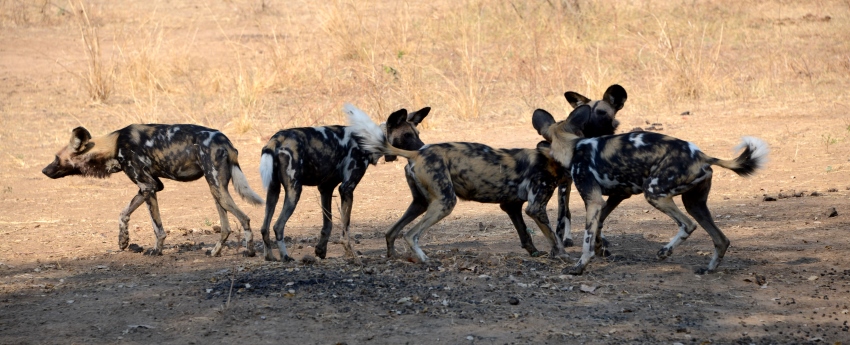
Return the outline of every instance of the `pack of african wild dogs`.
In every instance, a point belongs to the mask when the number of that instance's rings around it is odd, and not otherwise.
[[[422,143],[417,127],[432,110],[428,107],[412,112],[401,109],[390,114],[382,124],[375,123],[370,115],[348,103],[341,109],[348,117],[348,126],[337,125],[282,129],[261,148],[259,171],[266,200],[252,190],[239,164],[237,149],[221,131],[192,124],[135,124],[95,138],[83,127],[74,128],[69,142],[41,172],[53,179],[74,175],[102,178],[122,171],[140,190],[119,214],[118,245],[124,251],[129,245],[128,223],[133,212],[144,203],[148,208],[157,241],[148,254],[161,255],[166,235],[159,211],[157,193],[164,188],[161,178],[184,182],[206,178],[220,218],[221,237],[209,254],[219,256],[231,232],[227,213],[237,218],[244,232],[245,256],[256,256],[249,218],[235,203],[228,190],[230,182],[241,198],[253,205],[266,205],[261,230],[265,261],[290,260],[284,238],[285,228],[299,201],[304,186],[319,188],[324,223],[314,253],[324,260],[333,226],[331,201],[335,188],[339,191],[343,248],[347,256],[358,257],[351,245],[349,226],[354,191],[369,165],[375,165],[382,156],[386,160],[407,159],[404,174],[413,199],[405,212],[386,232],[387,257],[396,257],[395,241],[402,236],[413,260],[422,263],[430,260],[419,244],[423,232],[451,213],[459,199],[498,204],[514,225],[521,245],[531,256],[547,255],[556,260],[570,260],[564,248],[574,245],[569,200],[572,183],[584,202],[587,218],[581,242],[582,254],[575,265],[565,270],[570,274],[581,275],[594,255],[609,256],[608,241],[601,232],[605,219],[623,200],[641,193],[648,203],[674,220],[679,230],[657,253],[658,259],[666,259],[699,225],[709,233],[715,248],[708,266],[696,269],[697,273],[715,272],[731,242],[715,224],[707,205],[714,165],[725,168],[741,176],[750,176],[766,164],[769,145],[756,137],[742,137],[735,159],[719,159],[702,152],[694,143],[657,133],[641,131],[614,134],[619,124],[615,114],[624,107],[628,92],[619,85],[611,85],[597,101],[572,91],[563,94],[573,109],[565,119],[558,121],[546,110],[538,109],[532,113],[532,127],[544,139],[529,148],[494,148],[482,143],[462,142]],[[523,211],[545,235],[551,248],[548,252],[536,249],[522,215]],[[553,230],[545,208],[557,189],[558,218]],[[284,192],[283,208],[272,226],[282,188]],[[687,214],[683,213],[672,199],[680,195]],[[273,229],[278,253],[275,252],[269,229]],[[404,232],[405,227],[418,218],[418,222]]]

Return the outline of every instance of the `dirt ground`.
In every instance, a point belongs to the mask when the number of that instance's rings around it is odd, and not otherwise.
[[[205,182],[181,183],[166,181],[159,198],[164,225],[169,234],[163,256],[152,257],[117,249],[117,215],[137,191],[122,173],[102,180],[71,177],[52,181],[39,171],[49,163],[88,107],[54,109],[51,104],[74,86],[46,52],[52,46],[72,52],[77,34],[35,29],[5,29],[0,44],[0,115],[0,344],[73,343],[132,343],[473,344],[579,343],[596,344],[842,344],[850,343],[850,206],[850,123],[846,98],[827,105],[815,98],[796,99],[792,104],[769,99],[749,101],[745,108],[721,103],[671,109],[667,114],[645,114],[623,109],[620,132],[641,126],[691,141],[713,157],[729,158],[741,135],[756,135],[771,144],[770,165],[754,177],[744,179],[717,167],[709,207],[732,245],[716,274],[694,275],[694,269],[707,265],[713,245],[700,228],[666,261],[657,261],[654,253],[678,231],[674,223],[637,196],[625,201],[610,217],[603,230],[612,245],[612,258],[595,258],[582,277],[562,274],[573,263],[531,257],[523,250],[507,216],[495,205],[460,202],[452,214],[424,234],[423,248],[434,262],[422,265],[385,257],[384,231],[403,213],[410,199],[403,176],[404,161],[371,166],[355,193],[352,228],[362,265],[344,258],[337,223],[327,260],[312,257],[321,224],[317,190],[307,187],[286,231],[295,263],[269,263],[258,257],[242,257],[240,230],[233,233],[221,258],[206,255],[216,241],[217,215]],[[476,126],[443,125],[422,129],[423,142],[476,141],[499,147],[532,147],[539,139],[529,122],[502,121]],[[262,135],[227,133],[240,151],[240,163],[254,189],[259,191],[258,157],[263,141],[277,129],[267,129]],[[149,219],[143,207],[131,219],[131,243],[148,249],[155,242]],[[236,200],[251,218],[256,239],[264,210]],[[575,230],[584,222],[583,204],[574,192],[570,205]],[[548,248],[546,240],[535,227],[533,236],[538,248]],[[567,248],[573,261],[579,257],[581,248]],[[830,133],[839,140],[825,143],[823,134]],[[549,207],[550,220],[557,214],[554,200]],[[640,97],[640,90],[630,90],[630,99]]]

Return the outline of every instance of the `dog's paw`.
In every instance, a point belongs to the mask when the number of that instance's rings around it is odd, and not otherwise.
[[[566,247],[571,247],[575,245],[573,239],[566,239],[563,241],[563,245],[566,249]]]
[[[585,268],[578,265],[575,266],[566,268],[562,270],[563,275],[564,274],[573,275],[582,275]]]
[[[295,261],[295,259],[287,255],[283,257],[281,261],[284,262],[291,262]]]
[[[155,256],[160,256],[162,255],[162,251],[163,250],[154,248],[155,249],[148,249],[144,254],[144,255]]]
[[[325,259],[326,257],[327,252],[326,248],[324,248],[316,247],[315,252],[316,256],[322,259]]]
[[[128,248],[131,252],[136,253],[141,253],[145,250],[144,249],[143,247],[136,244],[130,244]],[[126,245],[125,248],[127,247]],[[122,249],[123,251],[123,248]]]
[[[243,252],[243,257],[255,257],[256,255],[255,251],[247,251]]]
[[[665,247],[663,247],[658,251],[657,256],[659,260],[663,260],[672,255],[673,254],[673,250],[671,248]]]
[[[543,251],[536,250],[532,252],[531,251],[530,256],[535,257],[541,257],[546,255],[547,253]]]
[[[695,270],[694,273],[698,275],[703,275],[714,272],[710,270],[707,268],[703,267]]]

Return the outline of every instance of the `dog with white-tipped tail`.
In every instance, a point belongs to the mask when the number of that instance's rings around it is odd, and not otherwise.
[[[285,225],[293,213],[300,198],[303,186],[317,186],[320,193],[323,216],[323,224],[319,241],[315,248],[315,255],[324,259],[327,254],[327,245],[332,229],[331,203],[334,189],[339,185],[343,245],[346,255],[356,259],[357,255],[351,246],[349,227],[354,191],[370,164],[374,165],[382,155],[386,161],[396,160],[395,156],[375,153],[361,146],[356,137],[356,130],[346,126],[323,126],[284,129],[272,136],[262,150],[260,162],[260,173],[264,189],[267,191],[265,215],[261,228],[265,252],[265,261],[276,261],[269,232],[271,221],[283,187],[285,194],[282,210],[273,227],[281,260],[291,261],[284,240]],[[385,132],[378,128],[379,132],[393,145],[407,149],[415,150],[423,146],[417,126],[431,110],[427,107],[411,113],[404,109],[392,113],[385,124]]]
[[[566,273],[581,275],[593,256],[603,254],[601,228],[607,216],[624,200],[636,194],[642,194],[651,205],[671,217],[679,227],[679,233],[657,253],[659,259],[668,258],[679,244],[689,237],[698,224],[706,230],[714,242],[714,253],[707,267],[698,269],[697,274],[715,272],[731,243],[714,222],[707,205],[714,165],[729,169],[741,176],[751,176],[766,163],[769,150],[767,144],[758,138],[744,137],[738,149],[744,149],[738,157],[728,160],[711,157],[701,151],[695,144],[661,134],[641,131],[594,138],[582,138],[581,130],[593,115],[591,106],[583,105],[574,109],[566,120],[558,122],[544,110],[535,111],[532,121],[534,127],[550,145],[549,154],[568,170],[585,205],[587,213],[582,256],[577,264]],[[695,219],[696,223],[679,210],[672,199],[680,194],[686,211]]]

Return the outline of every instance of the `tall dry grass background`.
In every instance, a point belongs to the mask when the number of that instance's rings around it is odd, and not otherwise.
[[[621,83],[631,92],[627,111],[654,119],[709,104],[746,108],[756,100],[761,104],[819,98],[846,101],[850,62],[850,2],[846,1],[607,1],[571,0],[516,1],[475,0],[418,2],[333,0],[329,1],[81,1],[73,2],[1,0],[0,23],[7,34],[15,30],[78,31],[73,48],[43,51],[78,79],[61,100],[66,108],[87,107],[76,119],[90,125],[95,122],[109,129],[129,122],[191,122],[262,137],[286,127],[344,123],[339,107],[346,100],[369,110],[377,119],[400,107],[431,106],[435,109],[425,126],[438,127],[459,122],[527,123],[533,108],[543,107],[563,116],[568,109],[562,93],[570,89],[596,97],[611,83]]]

